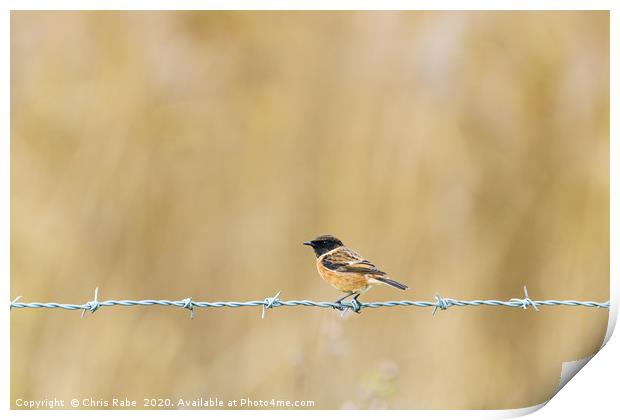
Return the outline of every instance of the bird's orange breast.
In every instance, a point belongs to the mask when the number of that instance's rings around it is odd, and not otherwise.
[[[339,272],[327,269],[322,263],[322,257],[317,260],[317,269],[321,277],[328,283],[340,291],[349,293],[352,292],[357,292],[365,290],[368,286],[368,279],[364,274],[356,273]]]

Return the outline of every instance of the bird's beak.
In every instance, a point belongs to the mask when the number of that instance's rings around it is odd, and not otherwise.
[[[312,241],[307,241],[303,243],[303,245],[312,246],[313,246],[313,245]]]

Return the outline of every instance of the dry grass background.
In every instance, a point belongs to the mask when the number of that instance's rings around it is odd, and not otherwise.
[[[312,12],[287,13],[267,12],[16,12],[12,13],[11,293],[28,301],[86,302],[100,285],[100,298],[193,298],[197,300],[259,300],[281,290],[283,298],[334,299],[340,295],[317,278],[312,253],[300,243],[322,233],[333,233],[411,287],[405,294],[393,289],[373,289],[364,299],[432,299],[435,292],[460,299],[520,297],[526,283],[533,298],[607,300],[609,283],[609,14],[604,12]],[[588,356],[600,346],[609,316],[605,310],[557,307],[536,312],[502,308],[455,308],[431,318],[430,310],[398,308],[368,311],[342,320],[335,311],[302,308],[273,310],[261,321],[260,308],[198,311],[192,322],[186,310],[161,308],[104,309],[81,320],[77,311],[21,310],[11,313],[11,398],[20,398],[191,397],[313,399],[319,408],[515,408],[539,403],[553,395],[563,362]]]

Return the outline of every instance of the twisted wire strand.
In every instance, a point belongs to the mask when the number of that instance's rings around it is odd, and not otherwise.
[[[437,293],[434,301],[414,301],[408,300],[373,302],[344,301],[339,303],[333,302],[319,302],[311,300],[280,300],[280,291],[273,297],[269,297],[262,300],[255,300],[242,302],[234,301],[226,301],[206,302],[194,301],[191,297],[180,300],[153,299],[135,300],[98,300],[98,288],[95,289],[94,299],[84,304],[67,304],[52,302],[45,303],[35,302],[25,303],[19,301],[20,296],[10,302],[10,309],[36,308],[75,310],[82,310],[82,318],[87,310],[92,313],[103,307],[123,306],[127,307],[138,306],[152,306],[156,305],[182,308],[190,311],[190,318],[194,319],[194,308],[221,308],[262,307],[261,318],[265,318],[266,310],[281,307],[290,307],[299,306],[335,309],[343,311],[343,315],[348,309],[359,313],[363,308],[408,307],[433,308],[433,316],[438,310],[446,310],[453,306],[459,307],[470,306],[500,306],[526,309],[530,306],[539,312],[539,307],[546,306],[580,306],[594,308],[609,309],[610,305],[609,301],[604,302],[567,300],[531,300],[525,286],[524,288],[525,298],[514,298],[507,301],[497,300],[461,300],[449,298],[443,298]]]

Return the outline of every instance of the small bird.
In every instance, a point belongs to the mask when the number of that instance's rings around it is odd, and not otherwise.
[[[347,294],[334,303],[338,304],[350,296],[355,295],[353,299],[359,304],[358,297],[376,284],[386,284],[404,291],[409,287],[388,277],[386,273],[378,269],[375,265],[344,245],[342,241],[331,235],[322,235],[313,240],[302,243],[312,247],[317,257],[317,268],[320,275],[325,281],[337,289]]]

